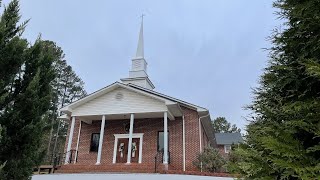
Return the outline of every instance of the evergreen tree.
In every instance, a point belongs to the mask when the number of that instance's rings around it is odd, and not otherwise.
[[[56,51],[56,56],[58,57],[54,63],[54,70],[56,74],[56,77],[52,83],[53,93],[53,98],[51,104],[51,108],[50,119],[51,129],[49,134],[48,141],[47,154],[51,156],[50,160],[52,160],[52,157],[63,150],[67,132],[67,125],[65,121],[58,119],[59,113],[59,109],[64,106],[70,104],[70,103],[83,97],[87,94],[84,88],[84,82],[76,74],[72,69],[71,65],[68,65],[63,52],[60,47],[56,46],[54,42],[47,41],[46,43],[50,44]]]
[[[55,79],[51,83],[53,94],[49,116],[48,118],[49,122],[47,122],[50,127],[50,130],[47,145],[48,143],[47,150],[47,157],[46,161],[52,161],[53,154],[50,152],[50,148],[52,143],[52,139],[54,128],[56,125],[56,120],[57,122],[59,103],[58,105],[59,99],[60,90],[59,88],[60,86],[59,81],[61,78],[64,71],[63,67],[67,63],[63,60],[64,56],[62,49],[55,44],[54,42],[50,41],[46,41],[46,44],[53,47],[57,50],[56,51],[55,53],[57,58],[53,63],[54,70],[56,75]],[[43,163],[47,163],[49,162],[45,162]]]
[[[212,125],[215,133],[234,133],[239,132],[240,134],[241,129],[236,126],[235,124],[231,125],[231,123],[227,121],[225,117],[217,117],[217,118],[213,120]]]
[[[44,42],[39,37],[34,44],[30,45],[26,40],[21,38],[24,29],[27,22],[18,25],[20,19],[19,10],[19,4],[17,0],[13,0],[5,9],[0,18],[0,123],[2,128],[0,146],[0,164],[6,163],[0,174],[0,179],[29,179],[32,173],[32,169],[39,164],[45,152],[41,148],[45,128],[47,119],[47,114],[50,107],[52,87],[50,83],[54,78],[54,72],[52,65],[55,58],[55,50]]]
[[[255,113],[255,117],[247,128],[248,134],[246,138],[247,144],[242,146],[234,152],[238,157],[238,161],[229,164],[229,169],[233,172],[242,174],[247,179],[320,179],[320,64],[320,0],[279,0],[274,3],[275,7],[279,8],[278,15],[286,21],[284,30],[276,30],[272,36],[273,47],[270,54],[270,62],[261,78],[260,86],[255,92],[255,99],[253,103],[250,107]]]
[[[2,130],[2,128],[0,124],[0,142],[1,144],[2,134],[1,136]],[[5,161],[3,165],[2,163],[0,166],[0,174],[1,172],[6,162]]]

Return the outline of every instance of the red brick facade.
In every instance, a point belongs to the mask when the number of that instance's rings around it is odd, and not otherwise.
[[[228,157],[228,153],[225,152],[225,150],[224,145],[217,145],[217,147],[219,151],[219,152],[223,157],[227,158]]]
[[[158,131],[163,131],[163,118],[157,119],[135,119],[134,124],[133,133],[143,133],[142,154],[142,166],[144,165],[153,166],[155,161],[154,158],[157,152]],[[199,119],[197,111],[182,107],[185,119],[185,135],[186,159],[186,171],[195,171],[197,170],[193,163],[200,151],[199,123]],[[176,120],[168,120],[169,142],[170,161],[169,170],[183,170],[183,143],[182,122],[182,118],[176,118]],[[78,152],[77,165],[95,165],[97,158],[97,152],[90,152],[90,142],[92,133],[100,133],[101,120],[92,121],[92,124],[87,124],[82,121]],[[129,133],[125,131],[124,124],[129,123],[129,120],[106,120],[101,159],[101,165],[97,165],[95,166],[112,165],[113,158],[114,144],[115,139],[114,134],[125,134]],[[76,119],[71,149],[76,149],[80,120]],[[208,138],[201,125],[202,149],[209,144]],[[68,131],[67,139],[68,141],[70,129]]]

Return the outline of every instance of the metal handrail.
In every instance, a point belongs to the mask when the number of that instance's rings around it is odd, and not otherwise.
[[[155,156],[155,168],[154,172],[157,173],[158,166],[162,161],[163,163],[163,152],[165,151],[158,151],[156,155]],[[158,163],[158,159],[160,159],[161,157],[160,163]]]
[[[159,150],[155,156],[155,171],[153,172],[157,173],[158,168],[159,164],[161,164],[163,162],[164,156],[164,152],[162,149],[160,152]],[[170,164],[170,151],[168,151],[168,164]],[[160,160],[158,163],[159,158]]]
[[[69,158],[67,162],[69,163],[67,164],[70,164],[74,162],[75,162],[74,157],[76,154],[76,150],[70,150],[70,151],[63,153],[58,154],[55,156],[54,157],[54,164],[53,162],[54,167],[60,166],[65,163],[65,161],[67,153],[71,152],[70,153]]]

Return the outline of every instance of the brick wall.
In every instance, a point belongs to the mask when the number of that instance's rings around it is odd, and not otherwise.
[[[198,122],[199,117],[197,112],[193,110],[186,108],[182,108],[184,112],[185,120],[186,141],[186,170],[188,171],[192,171],[197,170],[195,166],[194,167],[193,162],[196,158],[200,151],[200,146],[199,127],[199,120]]]
[[[157,144],[158,132],[163,130],[163,118],[157,119],[135,119],[133,133],[144,133],[143,137],[142,152],[142,163],[153,164],[154,162],[154,158],[157,152]],[[198,114],[196,111],[182,107],[185,118],[186,142],[186,170],[191,171],[197,170],[193,164],[193,162],[200,151],[200,142],[199,133]],[[172,121],[168,120],[170,161],[170,166],[176,170],[183,170],[182,125],[182,118],[175,118],[177,119]],[[100,133],[101,120],[92,121],[92,124],[87,124],[83,122],[82,123],[78,153],[78,160],[77,164],[92,165],[96,163],[97,157],[97,152],[90,152],[90,142],[92,133]],[[114,145],[114,134],[127,134],[124,128],[124,124],[129,123],[129,120],[106,120],[106,122],[102,149],[101,164],[112,164]],[[80,120],[76,119],[72,143],[71,149],[76,149],[77,140]],[[67,141],[69,136],[70,127],[68,128]],[[65,148],[66,151],[67,144]]]
[[[228,157],[228,153],[225,153],[224,145],[217,145],[219,151],[222,156],[226,158]]]
[[[210,143],[209,140],[209,139],[206,133],[205,132],[203,126],[202,129],[202,147],[203,151],[206,147],[208,147]]]

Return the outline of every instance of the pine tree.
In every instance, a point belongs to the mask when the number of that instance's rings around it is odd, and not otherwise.
[[[231,125],[231,123],[227,121],[228,120],[224,117],[218,117],[214,119],[212,123],[213,128],[215,133],[236,133],[236,132],[240,133],[241,131],[242,130],[235,125],[236,124]]]
[[[61,108],[73,102],[86,96],[88,94],[87,93],[84,89],[84,83],[78,75],[73,71],[71,66],[67,65],[64,69],[62,79],[61,77],[61,82],[60,86],[62,90],[63,94],[62,92],[59,97],[60,101],[58,102],[60,102],[58,107]],[[56,130],[52,153],[55,154],[63,152],[67,133],[68,125],[64,120],[58,119],[58,124]]]
[[[55,58],[54,49],[38,38],[34,44],[30,45],[26,40],[21,38],[24,29],[27,22],[18,25],[20,19],[19,10],[19,4],[17,0],[13,0],[5,9],[0,20],[0,123],[2,128],[0,146],[0,164],[5,164],[0,174],[0,179],[30,179],[33,167],[40,163],[45,151],[41,149],[42,141],[47,119],[47,114],[50,107],[52,88],[50,84],[55,75],[52,66],[52,64]]]
[[[260,86],[255,92],[256,97],[250,108],[255,112],[256,116],[247,128],[248,134],[246,138],[248,144],[240,146],[242,147],[234,152],[238,157],[238,161],[230,163],[229,170],[233,172],[242,174],[247,179],[320,179],[320,0],[303,0],[299,1],[291,0],[279,0],[274,3],[275,7],[279,8],[278,15],[285,20],[284,30],[276,30],[272,36],[273,47],[270,54],[270,62],[261,78]]]
[[[67,64],[67,61],[65,60],[65,56],[61,48],[57,46],[54,42],[47,41],[46,43],[50,44],[53,48],[57,50],[56,53],[57,57],[58,57],[54,63],[54,70],[56,74],[56,77],[52,83],[53,93],[53,98],[51,103],[51,107],[50,120],[49,124],[51,124],[51,128],[48,139],[47,154],[50,158],[49,159],[50,162],[53,159],[54,155],[60,152],[64,146],[63,145],[65,141],[65,137],[67,132],[67,124],[62,120],[58,119],[59,113],[59,109],[64,106],[70,104],[70,103],[83,97],[87,94],[84,88],[84,83],[81,78],[77,76],[75,72],[73,71],[71,66]]]

